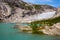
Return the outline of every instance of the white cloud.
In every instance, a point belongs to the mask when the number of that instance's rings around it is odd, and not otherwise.
[[[41,2],[52,2],[54,0],[25,0],[23,1],[30,2],[34,2],[32,3]]]
[[[34,3],[36,1],[34,0],[22,0],[26,2],[30,2]]]
[[[44,2],[52,2],[52,0],[39,0],[37,1]]]

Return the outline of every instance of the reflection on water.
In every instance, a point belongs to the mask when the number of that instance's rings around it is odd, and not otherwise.
[[[60,36],[51,36],[45,35],[33,34],[23,33],[19,32],[21,33],[18,33],[18,29],[13,29],[12,27],[16,24],[11,23],[13,24],[9,23],[0,23],[0,40],[60,40]]]

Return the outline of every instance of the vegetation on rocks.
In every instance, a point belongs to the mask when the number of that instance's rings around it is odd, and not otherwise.
[[[34,24],[40,24],[40,26],[44,26],[42,25],[46,26],[44,25],[52,26],[52,25],[57,23],[60,22],[60,17],[57,17],[57,18],[45,20],[37,21],[31,22]]]
[[[57,17],[57,18],[45,20],[32,22],[29,24],[27,25],[30,26],[32,28],[32,32],[35,33],[41,33],[44,34],[40,31],[37,30],[44,29],[45,26],[50,26],[48,27],[52,26],[57,23],[60,22],[60,17]]]
[[[33,5],[35,8],[35,9],[39,10],[37,9],[41,9],[41,6],[39,5]]]

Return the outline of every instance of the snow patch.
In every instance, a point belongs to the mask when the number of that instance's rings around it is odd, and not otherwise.
[[[40,20],[52,18],[55,14],[55,10],[54,12],[48,12],[40,14],[35,15],[31,18],[35,20]]]

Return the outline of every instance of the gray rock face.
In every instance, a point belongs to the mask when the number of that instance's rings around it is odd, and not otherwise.
[[[4,19],[4,17],[9,16],[11,13],[11,7],[6,3],[1,2],[0,5],[0,19]]]
[[[52,35],[60,35],[60,23],[57,23],[52,26],[50,28],[49,26],[45,26],[45,27],[46,28],[41,31],[45,34]]]
[[[1,15],[0,16],[2,16],[2,17],[0,17],[1,20],[3,18],[3,22],[13,22],[13,23],[19,22],[19,23],[28,23],[33,21],[37,21],[37,20],[44,20],[45,19],[45,20],[51,18],[55,16],[56,12],[57,9],[56,8],[48,5],[35,5],[35,4],[32,4],[31,5],[21,0],[3,0],[3,1],[1,0],[0,2],[2,2],[2,3],[0,3],[0,5],[4,5],[4,7],[3,6],[2,7],[0,6],[0,10],[3,10],[3,11],[0,12]],[[3,10],[4,8],[7,8],[5,9],[6,11]],[[3,14],[2,12],[4,12]],[[6,4],[8,4],[6,5]],[[2,8],[3,7],[3,8]],[[49,16],[50,15],[50,16]]]

